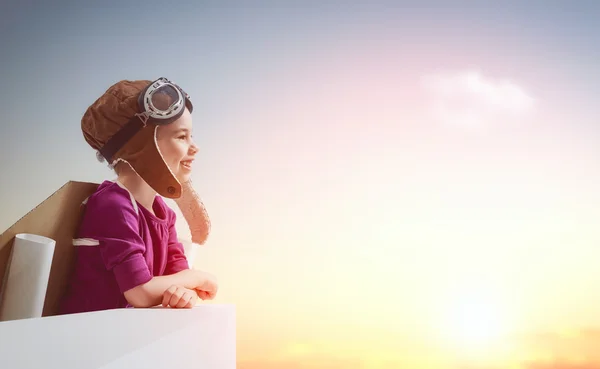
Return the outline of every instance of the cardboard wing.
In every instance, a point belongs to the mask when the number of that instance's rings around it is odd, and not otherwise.
[[[71,274],[74,262],[74,248],[71,243],[76,234],[84,209],[81,203],[97,189],[98,184],[92,183],[69,181],[0,235],[0,276],[4,276],[7,268],[12,247],[15,236],[20,233],[30,233],[50,238],[56,241],[55,249],[51,267],[43,313],[43,316],[55,315],[58,309],[58,305]]]

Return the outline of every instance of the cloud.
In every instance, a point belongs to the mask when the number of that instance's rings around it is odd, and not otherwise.
[[[334,369],[338,368],[353,369],[364,369],[365,367],[364,363],[361,359],[355,358],[345,359],[321,357],[303,357],[301,358],[282,360],[277,360],[269,358],[265,358],[264,360],[246,361],[238,361],[237,366],[238,369],[279,369],[283,368],[288,369]],[[387,366],[391,368],[395,366]]]
[[[279,350],[273,350],[267,357],[242,360],[238,360],[238,369],[274,369],[278,368],[295,369],[331,369],[335,368],[354,369],[380,369],[410,367],[419,367],[411,364],[411,358],[407,358],[398,352],[398,348],[406,350],[406,347],[380,347],[376,348],[365,346],[364,342],[342,343],[338,340],[311,340],[302,342],[290,342],[283,344]]]
[[[600,329],[593,327],[583,327],[566,331],[555,331],[539,332],[522,338],[523,342],[530,350],[543,351],[567,357],[580,356],[584,356],[594,360],[596,362],[600,363],[600,350],[597,349],[600,347]]]
[[[534,352],[540,353],[547,358],[538,360],[530,360],[520,366],[524,369],[600,369],[600,353],[598,349],[600,346],[600,330],[596,327],[587,327],[589,328],[575,329],[570,331],[556,332],[540,332],[525,338],[526,348]]]
[[[484,75],[478,69],[454,72],[445,72],[426,75],[421,78],[421,86],[429,99],[429,106],[430,112],[434,118],[446,124],[457,125],[474,128],[483,128],[490,125],[503,124],[521,121],[534,111],[535,99],[520,86],[514,82],[507,79],[494,79]]]
[[[600,369],[600,363],[586,363],[588,362],[581,363],[565,361],[555,361],[553,362],[546,362],[532,363],[526,366],[526,369]]]

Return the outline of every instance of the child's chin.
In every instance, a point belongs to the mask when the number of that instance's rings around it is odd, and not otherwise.
[[[179,174],[177,177],[180,183],[184,183],[188,181],[190,178],[191,172],[189,173],[183,174]]]

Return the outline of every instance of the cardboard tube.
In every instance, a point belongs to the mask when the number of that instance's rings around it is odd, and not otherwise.
[[[12,320],[42,317],[43,310],[55,246],[55,240],[37,235],[21,233],[15,236],[11,257],[5,278],[0,304],[0,321]]]

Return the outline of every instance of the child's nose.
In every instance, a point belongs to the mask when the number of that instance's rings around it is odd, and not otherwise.
[[[192,140],[192,144],[190,146],[190,153],[195,154],[199,151],[199,149],[197,145]]]

